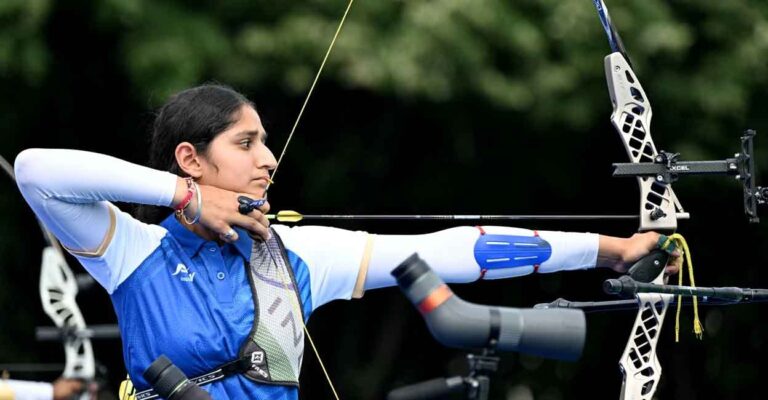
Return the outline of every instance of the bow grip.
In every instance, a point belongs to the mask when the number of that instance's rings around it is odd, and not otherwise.
[[[662,274],[668,262],[670,255],[667,251],[658,248],[653,250],[647,255],[643,257],[633,264],[628,271],[628,275],[637,282],[650,283]]]

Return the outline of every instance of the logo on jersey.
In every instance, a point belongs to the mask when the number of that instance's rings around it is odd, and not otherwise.
[[[177,263],[176,271],[171,275],[174,276],[178,275],[180,274],[184,274],[179,278],[183,282],[193,282],[196,273],[195,272],[189,273],[188,269],[187,268],[184,264],[179,263],[178,265]]]

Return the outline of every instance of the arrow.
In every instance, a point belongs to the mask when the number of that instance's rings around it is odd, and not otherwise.
[[[466,220],[475,220],[479,221],[490,220],[627,220],[638,219],[640,215],[527,215],[480,215],[458,214],[441,214],[421,215],[399,214],[389,215],[367,214],[304,214],[291,210],[284,210],[274,214],[267,214],[266,217],[271,220],[288,223],[295,223],[304,220]]]

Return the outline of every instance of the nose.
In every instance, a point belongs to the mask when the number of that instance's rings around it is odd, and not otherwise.
[[[274,170],[277,166],[277,161],[274,155],[270,149],[265,145],[260,145],[260,151],[257,152],[255,159],[258,168],[262,169],[266,169],[270,171]]]

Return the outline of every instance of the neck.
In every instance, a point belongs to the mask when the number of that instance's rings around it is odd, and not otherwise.
[[[215,241],[220,244],[222,242],[216,233],[212,231],[198,223],[199,224],[188,224],[181,218],[176,217],[176,218],[182,226],[199,236],[208,241]]]

